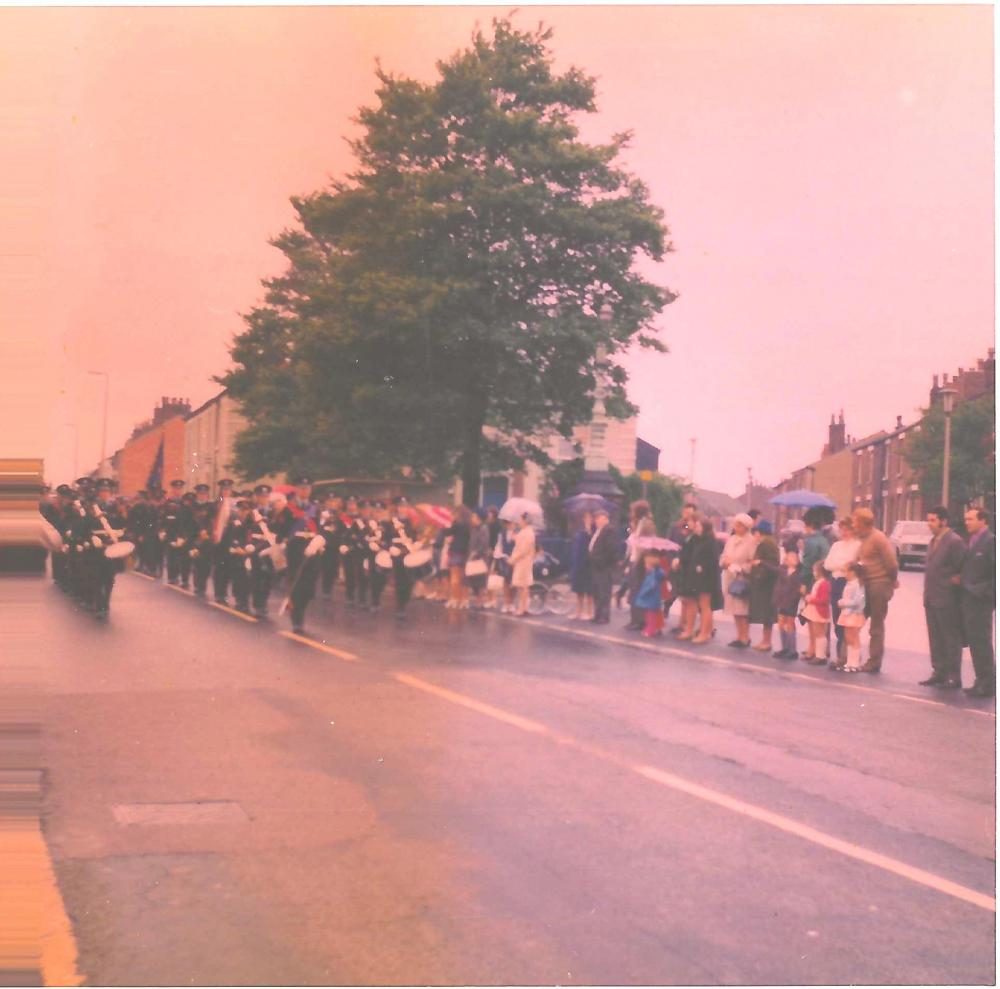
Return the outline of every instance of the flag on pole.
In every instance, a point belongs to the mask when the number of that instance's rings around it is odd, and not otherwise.
[[[162,488],[164,462],[164,441],[161,435],[160,444],[146,483],[146,490],[152,492],[153,490]]]
[[[220,542],[223,532],[231,516],[234,499],[222,496],[218,499],[213,530],[213,542],[217,544]]]

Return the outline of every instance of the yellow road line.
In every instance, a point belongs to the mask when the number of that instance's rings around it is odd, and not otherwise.
[[[480,713],[528,732],[542,734],[552,734],[550,729],[542,724],[479,701],[404,673],[395,673],[391,676],[397,681]]]
[[[830,850],[990,911],[996,911],[995,899],[942,877],[828,834],[794,820],[653,767],[627,764],[622,758],[593,745],[553,731],[545,725],[406,674],[396,673],[392,677],[400,682],[525,731],[549,737],[558,744],[581,751],[678,791],[726,809]]]
[[[192,591],[176,585],[167,584],[166,586],[170,589],[177,592],[184,594],[188,596],[194,596]]]
[[[245,621],[253,623],[257,623],[257,618],[243,613],[226,605],[214,601],[210,603],[212,607],[222,610]]]
[[[136,570],[132,570],[128,572],[134,576],[139,577],[152,581],[156,581],[159,579],[154,577]]]
[[[7,827],[0,830],[0,953],[3,957],[0,978],[4,976],[4,969],[39,972],[42,984],[50,986],[78,986],[83,982],[77,967],[78,952],[71,925],[60,894],[46,843],[37,824],[21,828]]]
[[[278,634],[334,656],[343,660],[353,662],[359,661],[359,657],[355,654],[329,646],[322,642],[288,631],[280,631]]]
[[[804,824],[655,768],[646,766],[634,766],[633,770],[643,776],[681,792],[732,811],[857,860],[990,911],[996,912],[996,903],[994,898],[900,861],[830,835]]]
[[[530,733],[545,736],[557,743],[629,770],[645,778],[759,822],[817,845],[992,912],[997,911],[994,898],[934,874],[828,834],[812,827],[654,767],[629,764],[620,757],[589,743],[556,732],[543,724],[405,673],[391,673],[391,677],[398,682]],[[577,629],[552,626],[538,620],[521,618],[518,622],[671,655],[734,667],[752,672],[804,680],[811,683],[864,691],[941,707],[953,707],[943,703],[880,690],[862,685],[823,680],[803,674],[767,668],[708,655],[696,655],[680,650]],[[280,631],[281,635],[349,661],[360,661],[358,656],[288,631]],[[255,619],[212,601],[212,605],[251,622]],[[952,708],[990,714],[971,709]]]

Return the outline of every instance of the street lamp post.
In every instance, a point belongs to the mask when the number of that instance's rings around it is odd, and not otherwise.
[[[607,347],[601,342],[595,349],[595,383],[593,408],[589,428],[589,435],[584,452],[584,469],[582,481],[574,488],[574,493],[586,493],[600,495],[612,501],[621,499],[621,492],[609,472],[609,459],[607,447],[607,436],[608,420],[605,402],[608,392],[607,382],[608,364]],[[612,305],[605,303],[597,314],[600,321],[607,331],[614,317]]]
[[[946,387],[939,389],[945,418],[943,464],[942,495],[942,505],[948,507],[949,503],[950,489],[951,430],[951,422],[957,391],[953,388]]]
[[[105,466],[107,437],[108,415],[109,387],[109,376],[107,371],[88,370],[87,373],[92,375],[103,376],[105,384],[104,392],[103,415],[101,448],[100,461],[98,472],[99,477],[105,477]]]

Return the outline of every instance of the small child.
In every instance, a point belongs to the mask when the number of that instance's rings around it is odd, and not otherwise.
[[[773,603],[778,613],[778,625],[782,648],[772,654],[774,658],[794,660],[798,658],[796,635],[796,617],[801,595],[802,579],[798,552],[794,549],[786,549],[783,562],[776,581],[773,593]]]
[[[866,595],[864,586],[861,580],[862,568],[856,561],[847,567],[847,581],[841,598],[838,603],[841,610],[838,625],[843,627],[846,643],[846,659],[831,664],[831,669],[848,669],[851,673],[860,667],[860,635],[865,622]]]
[[[663,586],[666,580],[666,573],[662,566],[658,551],[649,551],[644,556],[645,574],[634,602],[635,607],[644,611],[645,622],[642,634],[646,637],[661,637],[664,621],[663,604]]]
[[[813,568],[814,581],[811,590],[805,593],[805,606],[801,614],[808,622],[810,644],[808,653],[803,657],[804,661],[817,665],[826,665],[827,659],[828,627],[831,615],[830,603],[831,597],[831,585],[823,563],[818,561]]]

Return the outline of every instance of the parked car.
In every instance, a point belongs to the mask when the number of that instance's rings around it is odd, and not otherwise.
[[[918,564],[922,566],[926,564],[928,549],[932,536],[929,525],[924,521],[912,520],[914,521],[897,521],[889,537],[895,551],[901,571],[910,563]]]

